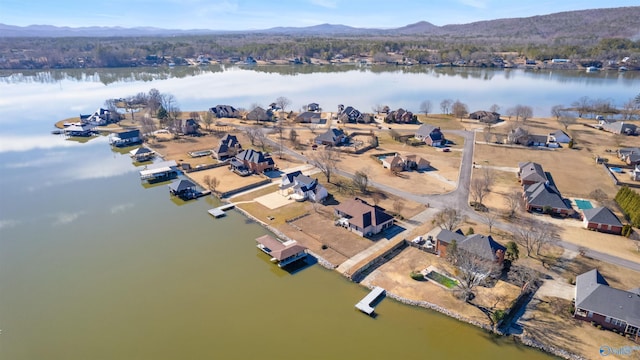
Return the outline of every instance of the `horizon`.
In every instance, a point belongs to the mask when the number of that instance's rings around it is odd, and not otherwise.
[[[182,30],[241,31],[268,29],[278,27],[306,27],[326,24],[341,25],[359,28],[392,29],[424,21],[439,26],[469,23],[506,18],[519,18],[544,15],[561,12],[602,8],[602,3],[591,0],[558,2],[554,1],[545,1],[534,3],[515,4],[504,0],[435,0],[429,5],[416,6],[414,0],[397,0],[393,2],[381,2],[372,7],[370,1],[360,0],[284,0],[273,4],[255,0],[222,0],[213,2],[205,0],[137,0],[132,1],[114,0],[107,3],[93,3],[76,0],[62,0],[55,2],[36,0],[25,2],[21,0],[5,0],[0,3],[0,23],[13,26],[51,25],[58,27],[117,27],[128,28],[149,27],[161,29]],[[606,8],[637,6],[637,0],[611,0]]]

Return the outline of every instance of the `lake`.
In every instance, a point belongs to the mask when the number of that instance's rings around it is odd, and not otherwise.
[[[246,107],[255,102],[266,106],[280,96],[290,97],[294,110],[309,102],[317,102],[327,110],[343,103],[368,111],[377,103],[416,111],[421,101],[429,98],[436,106],[443,98],[459,99],[469,104],[471,111],[497,103],[505,108],[520,103],[531,105],[538,115],[555,104],[572,102],[581,96],[612,99],[618,104],[635,95],[639,84],[636,74],[595,74],[464,69],[397,68],[375,69],[351,67],[328,68],[287,67],[250,69],[213,66],[209,68],[72,70],[0,74],[0,185],[3,191],[0,207],[0,359],[235,359],[276,358],[285,359],[464,358],[491,359],[495,358],[546,359],[551,357],[431,311],[407,306],[386,298],[377,308],[378,318],[372,319],[353,308],[367,290],[317,265],[292,274],[277,268],[255,246],[255,239],[266,231],[233,210],[223,219],[213,219],[206,211],[219,203],[211,197],[185,203],[171,201],[166,184],[143,186],[129,157],[111,149],[105,136],[81,143],[50,134],[53,122],[96,110],[106,99],[123,97],[154,88],[174,95],[182,111],[202,110],[220,103]]]

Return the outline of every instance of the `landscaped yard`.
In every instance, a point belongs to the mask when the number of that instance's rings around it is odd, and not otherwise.
[[[444,286],[449,289],[451,289],[455,288],[458,284],[457,280],[452,279],[438,272],[431,270],[425,275],[427,278],[432,280]]]

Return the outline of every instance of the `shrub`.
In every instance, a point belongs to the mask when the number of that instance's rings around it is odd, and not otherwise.
[[[327,250],[328,248],[329,247],[325,244],[324,243],[321,247],[322,250]]]
[[[504,310],[496,310],[491,316],[494,321],[497,322],[501,321],[504,317],[506,315]]]
[[[415,280],[419,281],[424,280],[424,275],[422,273],[413,271],[410,273],[410,277]]]
[[[471,227],[469,227],[466,233],[467,237],[469,235],[473,235],[475,233],[473,228]]]

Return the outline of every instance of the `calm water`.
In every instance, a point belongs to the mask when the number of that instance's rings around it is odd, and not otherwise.
[[[545,359],[549,356],[513,344],[510,340],[495,339],[479,330],[433,312],[409,307],[386,298],[378,307],[375,321],[353,309],[355,304],[367,291],[316,265],[292,275],[275,267],[255,246],[254,239],[266,231],[233,211],[224,219],[214,220],[205,211],[218,204],[208,198],[185,204],[173,203],[165,185],[143,187],[129,158],[111,150],[104,136],[82,144],[48,134],[54,121],[94,110],[107,98],[125,96],[154,88],[174,94],[183,110],[200,110],[223,102],[245,107],[254,102],[268,104],[280,95],[290,97],[296,107],[315,100],[326,108],[344,102],[367,109],[377,102],[395,107],[416,108],[422,99],[452,97],[483,106],[499,101],[485,97],[489,88],[503,94],[499,103],[518,103],[521,95],[531,105],[551,94],[570,92],[567,102],[585,94],[595,98],[617,96],[624,102],[639,88],[636,78],[604,75],[593,77],[513,72],[413,73],[402,71],[383,72],[355,69],[337,72],[305,73],[290,67],[284,73],[221,68],[216,71],[181,69],[187,75],[133,70],[15,74],[0,79],[0,234],[0,359],[201,359],[308,358],[312,359],[369,358],[500,358]],[[550,104],[563,102],[551,95]]]

